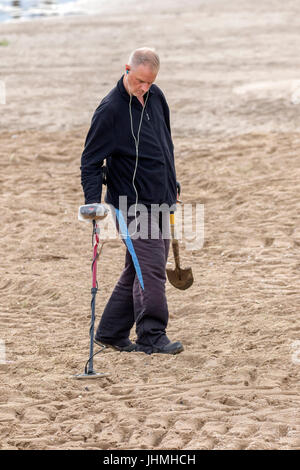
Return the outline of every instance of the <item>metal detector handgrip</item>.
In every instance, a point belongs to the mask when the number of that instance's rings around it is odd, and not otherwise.
[[[91,221],[96,220],[96,221],[104,219],[106,217],[108,213],[108,209],[102,204],[98,203],[93,203],[95,204],[89,204],[83,205],[79,207],[78,215],[78,219],[81,221],[87,221],[87,222]]]

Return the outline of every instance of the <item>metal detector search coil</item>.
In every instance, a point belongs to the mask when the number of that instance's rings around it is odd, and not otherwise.
[[[79,207],[78,214],[78,220],[88,222],[90,222],[94,220],[96,221],[104,219],[107,215],[108,214],[108,210],[103,204],[97,203],[93,203],[95,204],[87,204]]]

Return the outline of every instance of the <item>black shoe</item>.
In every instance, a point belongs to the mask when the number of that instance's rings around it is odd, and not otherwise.
[[[171,343],[171,342],[164,346],[155,348],[154,346],[152,353],[172,354],[177,354],[183,351],[185,349],[184,348],[181,342],[177,341],[178,342]]]
[[[121,346],[116,344],[110,344],[104,341],[99,340],[95,338],[94,337],[94,341],[97,345],[101,346],[105,346],[121,352],[123,351],[127,352],[131,352],[135,350],[136,348],[136,344],[131,342],[131,341],[126,345],[125,346]]]

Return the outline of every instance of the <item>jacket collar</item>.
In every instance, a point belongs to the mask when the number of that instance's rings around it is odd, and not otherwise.
[[[123,83],[124,73],[117,83],[117,87],[122,96],[128,101],[130,100],[130,97]],[[149,95],[153,95],[155,93],[151,86],[149,90]],[[135,100],[138,102],[137,98],[134,95],[133,100]],[[145,93],[144,97],[146,95]]]

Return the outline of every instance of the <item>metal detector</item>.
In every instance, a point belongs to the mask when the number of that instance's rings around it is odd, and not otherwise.
[[[91,305],[91,313],[90,336],[89,358],[85,366],[84,373],[75,375],[74,378],[81,379],[90,379],[104,377],[110,375],[107,373],[98,373],[94,371],[93,364],[93,360],[94,356],[103,350],[105,345],[101,350],[94,354],[94,333],[95,313],[96,295],[98,290],[97,275],[97,263],[99,255],[98,251],[100,228],[96,222],[102,220],[108,215],[108,210],[104,205],[96,203],[98,204],[88,204],[79,207],[78,216],[79,220],[88,222],[92,222],[93,228],[93,234],[92,238],[93,250],[92,273],[92,287],[91,292],[92,296]]]

